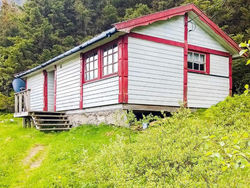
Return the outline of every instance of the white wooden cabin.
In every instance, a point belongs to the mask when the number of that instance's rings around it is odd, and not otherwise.
[[[238,56],[239,49],[237,44],[216,25],[201,11],[192,4],[174,8],[115,24],[113,28],[63,54],[58,56],[39,66],[19,74],[15,77],[26,80],[26,88],[29,93],[29,103],[24,113],[40,111],[57,112],[66,112],[73,124],[90,123],[116,123],[110,112],[127,110],[156,111],[170,111],[179,107],[182,102],[189,108],[207,108],[223,100],[232,93],[232,59]],[[23,113],[23,109],[17,108],[15,115],[20,117]]]

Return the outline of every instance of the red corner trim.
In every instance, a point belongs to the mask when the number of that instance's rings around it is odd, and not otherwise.
[[[115,28],[120,31],[124,31],[129,33],[132,29],[136,27],[150,24],[154,22],[162,20],[166,20],[174,16],[181,15],[183,15],[188,12],[192,11],[206,24],[218,35],[224,39],[228,43],[239,52],[241,50],[240,49],[237,43],[235,42],[211,20],[199,9],[193,4],[187,4],[189,5],[181,6],[177,7],[159,12],[158,12],[144,16],[126,21],[114,24]]]
[[[206,74],[210,74],[210,54],[206,54]]]
[[[232,56],[229,56],[229,95],[232,96],[232,83],[233,85],[232,80]]]
[[[197,46],[193,45],[190,45],[189,43],[188,48],[190,50],[196,51],[198,52],[213,54],[222,56],[229,57],[230,55],[229,53],[221,51],[211,49]]]
[[[101,79],[102,77],[102,67],[103,55],[102,51],[103,51],[100,47],[98,50],[98,79]]]
[[[178,42],[170,40],[160,38],[147,35],[135,33],[130,33],[129,36],[132,37],[141,39],[155,42],[160,43],[171,45],[180,47],[184,47],[184,43],[180,42]]]
[[[55,65],[54,68],[55,68],[54,73],[54,112],[56,112],[56,100],[57,96],[56,98],[57,92],[57,65]]]
[[[47,86],[47,80],[48,82],[47,76],[47,72],[45,69],[43,72],[44,79],[43,92],[44,97],[43,95],[44,100],[44,104],[43,111],[48,111],[48,98],[47,93],[48,95],[47,91],[48,93]]]
[[[128,101],[128,35],[124,35],[126,36],[121,37],[119,41],[118,42],[118,51],[119,49],[118,56],[118,67],[119,85],[119,91],[118,102],[121,103],[127,103]]]
[[[183,68],[184,66],[183,71],[183,102],[185,107],[187,107],[187,91],[188,87],[187,89],[188,77],[188,68],[187,64],[188,54],[188,14],[186,13],[184,17],[184,63]]]
[[[82,109],[83,107],[83,92],[84,76],[84,55],[82,54],[80,54],[80,99],[79,108]]]

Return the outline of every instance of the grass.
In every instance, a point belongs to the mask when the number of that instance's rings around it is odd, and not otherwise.
[[[24,129],[21,125],[21,119],[14,119],[11,114],[0,115],[0,187],[102,187],[250,187],[249,181],[250,163],[250,138],[249,134],[250,116],[250,95],[228,97],[217,105],[205,110],[199,110],[192,114],[189,109],[182,108],[171,117],[162,118],[149,116],[141,121],[137,121],[132,116],[128,119],[134,124],[133,129],[140,130],[142,122],[150,122],[157,119],[145,130],[136,132],[129,129],[104,125],[94,126],[83,126],[73,129],[68,132],[54,133],[44,133],[30,128]]]
[[[119,128],[105,125],[97,126],[84,126],[75,128],[68,132],[54,133],[43,133],[31,128],[24,129],[21,125],[21,119],[14,119],[11,114],[6,115],[0,115],[0,187],[50,187],[54,185],[64,185],[67,181],[67,185],[77,187],[78,182],[85,181],[84,179],[80,178],[80,171],[79,167],[84,165],[85,157],[89,160],[98,154],[104,146],[116,141],[116,135],[123,135],[129,137],[129,135],[135,136],[133,132],[125,128]],[[27,157],[34,147],[39,145],[43,146],[44,149],[31,158],[27,164],[24,164],[23,160]],[[40,167],[31,169],[29,165],[42,157],[44,158]]]

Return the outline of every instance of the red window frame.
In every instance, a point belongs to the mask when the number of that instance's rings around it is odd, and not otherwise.
[[[118,47],[119,49],[118,43],[112,43],[102,48],[102,77],[107,77],[105,76],[113,75],[118,73],[118,64],[119,56],[119,52]],[[109,73],[109,67],[113,68],[111,73]],[[105,66],[106,68],[107,74],[104,74]],[[112,50],[112,52],[110,54],[109,52],[111,48]],[[104,62],[106,57],[106,65]],[[113,50],[116,48],[116,51]],[[111,59],[111,63],[109,62]],[[115,71],[115,67],[116,65],[116,69]],[[104,53],[106,52],[107,54]],[[116,61],[115,59],[116,56]],[[117,47],[114,47],[115,46]]]
[[[104,78],[111,77],[117,75],[118,75],[118,59],[117,62],[117,72],[111,73],[112,74],[103,75],[103,61],[104,49],[114,45],[116,44],[118,49],[117,48],[117,52],[116,52],[119,59],[119,47],[118,43],[119,39],[116,39],[108,43],[96,48],[89,51],[83,54],[82,55],[82,68],[81,75],[83,79],[82,84],[92,82],[103,79]],[[85,75],[86,60],[89,55],[95,53],[97,53],[98,57],[98,77],[90,80],[86,80]],[[114,64],[113,62],[112,65]],[[112,58],[113,60],[113,57]]]
[[[188,54],[189,52],[201,54],[205,56],[204,59],[205,60],[204,67],[205,70],[204,71],[196,70],[188,68],[188,65],[187,66],[188,72],[194,72],[204,74],[209,74],[210,72],[210,55],[209,53],[205,53],[200,51],[192,50],[188,50]],[[188,63],[188,59],[187,62]]]
[[[83,63],[83,70],[85,71],[82,71],[84,82],[84,83],[92,81],[97,80],[99,76],[99,54],[98,50],[94,49],[95,50],[92,50],[88,52],[83,55],[84,62]],[[92,57],[95,58],[95,53],[97,56],[97,68],[95,68],[94,64],[95,60],[96,59],[93,59],[93,61],[86,62],[87,58],[91,57],[89,56],[94,56]],[[89,73],[89,78],[90,76],[90,72],[93,72],[93,77],[92,79],[88,79],[87,81],[86,77],[86,73]],[[94,77],[94,73],[96,69],[97,70],[97,77]],[[90,69],[90,63],[93,63],[93,69]],[[89,65],[89,70],[86,69],[88,63]]]

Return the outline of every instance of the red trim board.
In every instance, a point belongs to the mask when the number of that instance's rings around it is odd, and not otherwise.
[[[233,83],[232,78],[232,56],[229,56],[229,95],[232,96],[232,87]]]
[[[202,47],[197,46],[189,44],[188,45],[188,49],[191,50],[199,52],[207,53],[212,54],[223,56],[228,57],[230,56],[230,54],[226,52],[216,50]]]
[[[55,69],[54,72],[54,112],[56,112],[56,102],[57,88],[57,65],[55,65],[54,68]]]
[[[164,20],[166,20],[174,16],[181,15],[183,15],[188,12],[193,11],[200,19],[202,21],[206,24],[218,35],[222,38],[236,50],[237,50],[239,53],[240,49],[237,43],[235,42],[223,31],[212,21],[199,9],[193,4],[187,4],[189,5],[181,6],[177,7],[159,12],[158,12],[144,16],[126,21],[114,24],[115,28],[120,31],[124,31],[128,33],[134,28],[138,27],[139,26],[143,26],[151,24],[157,21]]]
[[[184,47],[184,43],[180,42],[172,41],[174,40],[169,40],[161,38],[151,36],[142,34],[135,33],[131,32],[130,34],[129,32],[129,37],[132,37],[141,39],[149,41],[151,41],[164,44],[176,46],[180,47]]]
[[[84,56],[81,52],[80,57],[80,99],[79,108],[82,109],[83,107],[83,92],[84,76]]]
[[[183,73],[183,102],[185,107],[187,107],[187,90],[188,88],[187,89],[188,77],[187,79],[188,75],[188,67],[187,63],[188,65],[187,59],[188,61],[188,14],[186,13],[184,17],[184,56]]]
[[[43,70],[44,81],[43,88],[43,94],[44,104],[43,111],[48,111],[48,93],[47,84],[48,80],[47,75],[47,71],[45,70]]]
[[[118,102],[121,103],[127,103],[128,101],[128,35],[124,35],[126,36],[121,37],[118,43],[118,67],[119,85],[119,91]]]

